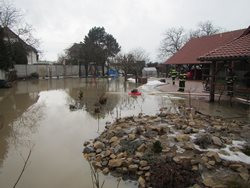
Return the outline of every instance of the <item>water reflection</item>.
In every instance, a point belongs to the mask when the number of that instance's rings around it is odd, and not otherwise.
[[[11,187],[20,173],[23,165],[23,160],[32,146],[35,145],[32,151],[30,162],[18,186],[22,188],[31,187],[41,188],[46,187],[92,187],[89,165],[81,154],[84,141],[97,137],[103,130],[107,121],[113,121],[117,118],[126,116],[137,115],[140,113],[151,114],[158,112],[159,108],[166,107],[172,111],[182,103],[186,103],[185,99],[181,97],[169,96],[159,94],[152,95],[143,90],[143,95],[135,98],[128,96],[127,92],[136,86],[132,83],[126,83],[119,79],[114,80],[102,79],[62,79],[58,80],[21,81],[16,83],[13,88],[6,90],[0,90],[0,177],[0,187]],[[220,107],[213,105],[194,99],[191,105],[196,105],[201,111],[205,111],[219,115],[219,109],[222,115],[233,113],[241,115],[245,113],[249,112],[249,108],[242,109],[239,105],[234,111],[230,108]],[[94,113],[95,104],[101,95],[107,96],[107,103],[102,106],[100,113]],[[79,91],[83,91],[83,96],[81,102],[82,108],[75,111],[69,110],[69,105],[78,100]],[[110,176],[100,177],[105,179],[105,187],[116,187],[117,181]],[[119,187],[136,187],[132,184],[122,182]]]
[[[1,148],[0,187],[9,187],[13,185],[21,171],[25,157],[34,144],[35,146],[32,151],[30,162],[18,186],[23,187],[91,187],[89,167],[81,154],[82,148],[82,143],[86,140],[97,137],[99,133],[103,130],[107,119],[114,119],[111,115],[116,107],[125,91],[124,84],[116,80],[108,81],[104,80],[67,79],[69,80],[42,80],[34,82],[18,82],[14,87],[9,90],[0,90],[0,102],[1,122],[5,122],[0,131],[1,137]],[[68,106],[75,98],[79,90],[83,90],[84,96],[84,108],[80,111],[70,111]],[[92,108],[98,97],[104,93],[108,96],[108,101],[99,117],[94,114]],[[114,178],[108,177],[106,183],[110,187],[117,183]],[[119,187],[131,187],[132,185],[123,182]]]

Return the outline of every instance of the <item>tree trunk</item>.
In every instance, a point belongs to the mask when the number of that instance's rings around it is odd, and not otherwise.
[[[105,74],[105,64],[103,62],[102,67],[102,75],[104,78]]]
[[[88,64],[85,64],[85,75],[87,79],[88,76]]]

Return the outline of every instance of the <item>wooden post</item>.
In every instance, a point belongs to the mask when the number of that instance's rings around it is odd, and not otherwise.
[[[210,65],[210,95],[209,102],[214,102],[215,90],[215,62],[213,61]]]

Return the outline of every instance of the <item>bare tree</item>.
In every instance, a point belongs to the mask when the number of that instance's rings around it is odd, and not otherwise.
[[[143,68],[144,66],[145,68],[145,61],[137,61],[133,55],[134,54],[127,53],[129,54],[121,54],[121,53],[117,55],[114,62],[110,64],[113,68],[114,67],[119,70],[119,69],[122,70],[124,74],[125,80],[126,82],[128,74],[133,74],[135,76],[136,82],[139,75],[140,75]]]
[[[176,52],[180,50],[180,49],[185,43],[187,39],[185,33],[184,29],[181,27],[179,28],[171,28],[167,30],[164,34],[164,37],[160,45],[159,52],[159,57],[164,59],[176,53]]]
[[[21,10],[16,9],[12,4],[4,0],[1,0],[0,3],[0,25],[3,27],[12,27],[19,23],[23,16],[20,11]]]
[[[197,29],[186,32],[185,31],[182,27],[178,28],[173,28],[169,29],[164,33],[164,37],[160,45],[158,57],[165,60],[165,59],[174,54],[190,39],[193,38],[197,38],[203,36],[212,35],[217,33],[221,31],[221,28],[214,26],[214,24],[210,21],[206,21],[202,22],[198,22]]]
[[[11,2],[4,0],[0,0],[0,26],[5,27],[7,27],[14,31],[20,38],[28,44],[36,48],[39,48],[40,44],[40,41],[33,36],[34,29],[33,28],[30,24],[25,23],[24,16],[21,11],[22,10],[17,9]]]
[[[67,58],[67,55],[63,53],[59,54],[58,55],[57,63],[60,64],[64,64],[67,62],[65,62]]]
[[[141,48],[136,48],[132,50],[128,53],[131,54],[133,56],[136,61],[142,61],[149,62],[150,60],[149,55],[146,51],[145,49]]]
[[[218,33],[221,29],[213,25],[214,24],[210,21],[203,21],[205,22],[200,22],[198,25],[198,27],[202,36],[206,36],[211,35]]]
[[[206,21],[202,22],[199,22],[197,26],[199,27],[195,30],[191,30],[189,33],[189,38],[197,38],[199,37],[212,35],[220,32],[221,30],[222,29],[216,26],[214,26],[214,24],[210,21]]]

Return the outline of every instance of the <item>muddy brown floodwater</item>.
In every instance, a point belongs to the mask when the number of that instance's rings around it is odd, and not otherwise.
[[[25,170],[17,186],[21,188],[37,187],[35,188],[67,188],[92,187],[91,174],[89,165],[82,155],[83,145],[84,141],[96,138],[104,129],[106,122],[112,122],[117,118],[132,115],[138,115],[139,113],[154,114],[158,112],[160,107],[167,107],[171,110],[175,109],[170,107],[175,103],[185,103],[185,99],[181,97],[170,96],[163,95],[157,92],[155,93],[145,91],[142,96],[136,97],[131,97],[126,93],[136,86],[132,83],[126,83],[121,79],[112,80],[104,79],[83,79],[70,79],[39,80],[33,81],[20,81],[14,84],[13,88],[0,90],[0,188],[13,187],[22,170],[25,161],[30,150],[31,154]],[[194,98],[191,103],[204,113],[229,117],[241,118],[249,122],[250,115],[248,105],[236,105],[232,108],[226,103],[221,105],[215,104],[209,104]],[[95,104],[103,93],[107,98],[107,104],[101,110],[98,116],[94,113]],[[104,187],[111,188],[117,186],[117,179],[111,176],[104,176],[100,175],[100,181],[105,180]],[[80,89],[83,93],[82,103],[83,108],[78,110],[70,111],[69,105],[74,104],[78,97]],[[133,187],[137,187],[136,183],[128,181],[124,182],[122,181],[119,186],[120,188]]]

